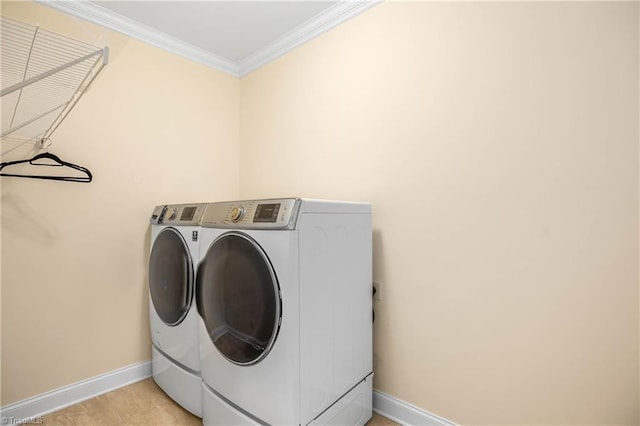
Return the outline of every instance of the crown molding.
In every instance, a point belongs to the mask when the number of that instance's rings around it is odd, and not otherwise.
[[[151,28],[138,22],[87,1],[41,0],[34,0],[39,3],[71,15],[105,27],[159,48],[234,76],[239,77],[237,63],[211,53]]]
[[[238,63],[216,55],[187,43],[85,0],[34,0],[39,3],[71,15],[105,27],[156,47],[237,77],[242,77],[254,71],[263,65],[277,58],[345,21],[380,3],[382,0],[343,0],[312,18],[267,46]]]
[[[380,3],[383,0],[342,0],[335,5],[320,13],[262,49],[246,58],[240,62],[238,72],[241,77],[246,75],[292,50],[298,46],[314,38],[353,17]]]

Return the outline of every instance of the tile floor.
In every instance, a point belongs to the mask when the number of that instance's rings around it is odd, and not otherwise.
[[[47,415],[43,419],[43,424],[47,426],[90,426],[161,425],[171,426],[176,425],[191,426],[202,425],[202,420],[183,409],[169,398],[150,378],[88,400]],[[374,414],[373,418],[368,422],[366,426],[393,426],[397,424],[384,417]]]

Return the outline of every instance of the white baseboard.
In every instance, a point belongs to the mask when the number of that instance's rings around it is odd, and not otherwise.
[[[3,424],[12,424],[17,423],[17,419],[27,419],[41,416],[127,385],[147,378],[151,376],[151,361],[146,361],[125,367],[63,387],[23,400],[0,408],[0,416]]]
[[[8,423],[14,424],[16,419],[29,419],[47,414],[97,396],[113,390],[145,379],[152,375],[151,361],[146,361],[125,367],[66,386],[5,406],[0,408],[0,416],[3,424]],[[403,425],[457,426],[455,423],[419,408],[380,391],[373,390],[373,410],[379,414]]]
[[[402,425],[407,425],[416,426],[420,425],[439,426],[456,426],[456,423],[448,420],[419,408],[380,391],[374,390],[373,395],[373,410],[377,413],[393,421]]]

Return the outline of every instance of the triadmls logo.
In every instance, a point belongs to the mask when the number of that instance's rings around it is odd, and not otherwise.
[[[194,231],[196,230],[192,231],[192,240],[193,242],[197,242],[198,240],[198,231]]]
[[[22,418],[14,417],[13,416],[7,417],[2,416],[1,421],[2,425],[7,425],[30,424],[44,424],[44,419],[42,416]]]

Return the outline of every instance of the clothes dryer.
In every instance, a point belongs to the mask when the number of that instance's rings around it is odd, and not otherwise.
[[[372,237],[370,204],[312,200],[291,198],[208,204],[201,223],[201,255],[196,284],[196,297],[199,315],[201,373],[203,380],[203,420],[205,425],[243,425],[256,424],[289,425],[364,424],[372,417]]]
[[[151,244],[149,264],[149,310],[152,347],[152,371],[154,380],[169,396],[194,415],[201,417],[201,384],[198,342],[198,316],[195,304],[195,263],[199,258],[199,239],[200,229],[199,222],[205,209],[206,204],[182,204],[156,206],[151,217]]]

